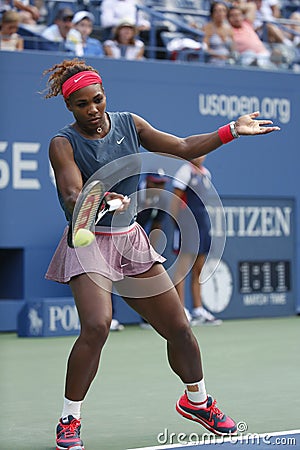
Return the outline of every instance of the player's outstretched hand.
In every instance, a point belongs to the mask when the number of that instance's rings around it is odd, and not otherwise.
[[[279,126],[269,126],[274,123],[270,120],[256,120],[260,113],[258,111],[250,114],[245,115],[241,116],[236,120],[235,125],[236,132],[240,135],[256,135],[265,134],[280,130]]]

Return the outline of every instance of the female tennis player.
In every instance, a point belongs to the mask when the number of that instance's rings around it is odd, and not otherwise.
[[[279,129],[268,120],[258,120],[259,112],[244,115],[213,132],[181,138],[159,131],[138,115],[127,112],[106,112],[106,96],[99,73],[80,59],[62,61],[47,70],[43,74],[49,74],[46,99],[62,94],[67,108],[75,118],[73,123],[62,128],[50,141],[49,156],[55,174],[59,198],[67,219],[71,217],[76,200],[85,182],[98,170],[107,165],[116,164],[116,170],[125,176],[112,189],[119,198],[123,199],[125,213],[118,215],[122,218],[116,227],[108,213],[96,227],[96,240],[93,245],[78,250],[67,246],[67,227],[49,266],[46,278],[70,285],[81,323],[81,330],[68,359],[63,407],[57,427],[56,448],[60,450],[70,449],[83,450],[84,446],[80,436],[81,405],[97,372],[101,353],[109,332],[112,315],[111,296],[111,282],[120,283],[123,299],[154,328],[167,342],[168,360],[172,369],[180,378],[185,386],[184,393],[176,404],[177,411],[183,416],[199,423],[215,434],[225,435],[237,432],[236,423],[216,406],[216,400],[206,393],[199,346],[191,330],[179,297],[162,263],[164,259],[154,251],[141,227],[134,220],[135,201],[128,204],[126,197],[131,195],[138,185],[138,175],[125,178],[127,170],[120,170],[118,163],[124,156],[138,154],[140,144],[149,151],[162,153],[190,160],[208,153],[241,135],[263,135]],[[128,279],[138,287],[131,290],[129,283],[122,292],[122,283]],[[139,290],[142,298],[136,298]]]

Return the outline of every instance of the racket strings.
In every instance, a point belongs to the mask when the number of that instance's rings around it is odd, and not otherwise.
[[[78,213],[77,219],[75,220],[74,227],[74,234],[80,228],[92,229],[99,209],[103,203],[103,191],[100,186],[96,186],[84,199]]]
[[[89,205],[83,207],[79,214],[77,219],[76,224],[81,225],[80,224],[88,227],[89,229],[92,224],[98,210],[98,204],[95,203],[92,207]],[[99,196],[99,200],[100,202],[100,198]]]
[[[97,216],[99,207],[101,204],[106,191],[103,184],[100,180],[94,180],[86,185],[83,189],[76,202],[72,217],[70,221],[67,240],[69,247],[74,248],[74,237],[79,229],[85,229],[93,232],[95,225],[95,220]]]

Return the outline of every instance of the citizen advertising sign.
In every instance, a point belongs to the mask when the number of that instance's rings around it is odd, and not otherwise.
[[[220,236],[226,234],[226,242],[223,255],[219,262],[212,259],[206,263],[210,265],[212,274],[202,285],[202,292],[203,302],[210,311],[222,318],[239,318],[281,316],[295,314],[295,294],[294,290],[295,268],[295,210],[294,199],[284,198],[229,198],[222,198],[223,212],[217,208],[209,211],[212,225],[212,235]],[[220,226],[221,222],[220,218],[221,214],[225,215],[226,228]]]
[[[208,258],[207,263],[210,274],[202,285],[202,297],[204,306],[218,317],[225,319],[284,316],[295,314],[295,293],[294,289],[295,271],[295,208],[294,199],[254,198],[237,198],[227,197],[222,199],[223,207],[215,208],[209,211],[212,227],[212,235],[226,236],[225,247],[221,259],[215,260],[213,256]],[[81,329],[76,308],[72,297],[42,299],[25,303],[18,317],[18,336],[31,337],[77,335]],[[132,323],[132,311],[122,307],[118,318],[122,323]],[[225,218],[225,229],[222,225],[221,216]],[[192,300],[188,297],[188,303]]]

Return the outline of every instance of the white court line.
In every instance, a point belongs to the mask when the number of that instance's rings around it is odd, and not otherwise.
[[[282,436],[294,434],[300,434],[300,429],[295,430],[283,431],[278,432],[260,433],[262,434],[256,433],[249,433],[243,436],[234,436],[234,435],[226,437],[217,438],[213,441],[213,445],[220,443],[230,442],[232,440],[234,442],[246,440],[251,440],[251,436],[253,436],[253,439],[268,437],[268,438],[278,436]],[[146,447],[127,449],[128,450],[164,450],[180,448],[185,447],[193,447],[196,445],[212,445],[208,438],[206,436],[206,441],[197,443],[184,443],[178,444],[160,445],[156,446]],[[201,435],[198,436],[201,438]]]

